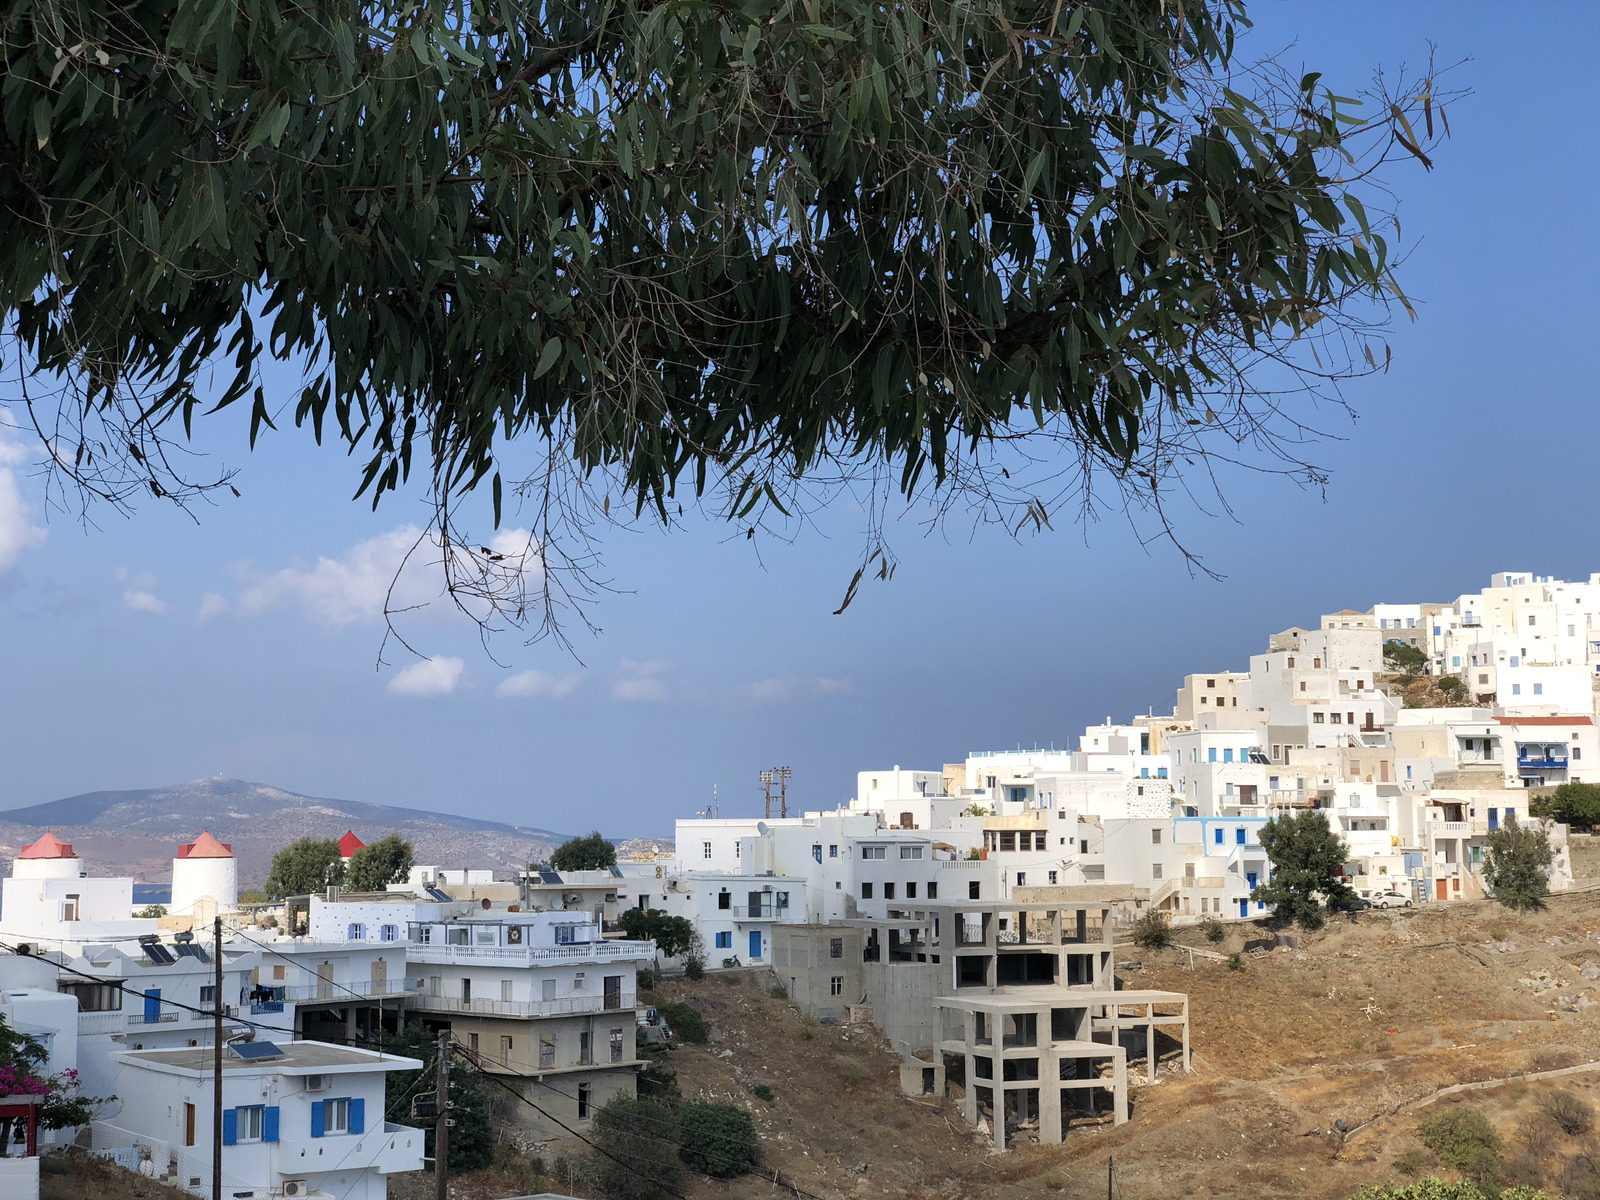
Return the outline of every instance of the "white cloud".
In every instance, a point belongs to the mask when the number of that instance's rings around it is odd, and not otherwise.
[[[545,698],[560,699],[568,695],[576,688],[582,677],[575,673],[558,677],[542,671],[530,669],[508,677],[495,688],[495,696],[502,698]]]
[[[781,704],[854,694],[853,682],[846,678],[802,677],[784,676],[754,682],[739,689],[737,694],[751,702],[762,704]]]
[[[202,621],[208,620],[226,613],[230,609],[227,599],[216,592],[206,592],[201,598],[199,615]]]
[[[666,700],[668,693],[667,685],[658,677],[670,667],[671,663],[660,659],[643,662],[625,659],[618,666],[611,694],[613,699],[632,702],[650,702]]]
[[[416,663],[402,670],[389,681],[388,690],[391,694],[415,698],[431,698],[452,694],[460,683],[465,665],[462,659],[453,657],[436,657]]]
[[[32,524],[14,472],[9,468],[21,463],[25,456],[21,448],[9,442],[0,441],[0,574],[15,566],[23,551],[41,543],[45,537],[45,530]]]
[[[423,608],[445,594],[442,550],[435,538],[412,524],[360,542],[339,558],[319,557],[312,566],[296,565],[253,577],[236,598],[233,609],[246,616],[292,607],[317,624],[336,630],[354,623],[382,620],[386,605],[391,612]],[[485,561],[460,552],[458,578],[469,583],[464,602],[475,611],[479,606],[470,593],[475,590],[510,592],[520,577],[536,573],[541,560],[528,530],[502,530],[487,545],[498,561]],[[213,607],[211,616],[224,610]]]
[[[338,560],[320,556],[312,567],[290,566],[258,580],[239,594],[236,605],[241,613],[251,615],[286,607],[296,607],[316,623],[336,630],[356,622],[381,619],[398,570],[423,535],[415,526],[407,526],[359,543]],[[416,597],[395,595],[393,602],[399,607],[420,601]],[[421,557],[428,557],[427,547],[418,547]]]
[[[126,607],[132,611],[156,614],[164,613],[167,608],[167,604],[150,591],[141,589],[131,589],[123,592],[123,600]]]

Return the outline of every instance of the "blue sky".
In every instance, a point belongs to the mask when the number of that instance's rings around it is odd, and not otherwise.
[[[423,614],[405,627],[419,649],[447,662],[401,677],[415,661],[392,647],[381,670],[372,581],[405,526],[426,520],[415,496],[388,499],[376,514],[349,499],[357,474],[340,452],[285,433],[250,455],[236,426],[216,425],[204,448],[239,468],[242,496],[189,517],[149,505],[130,520],[99,510],[92,527],[44,510],[37,482],[9,440],[0,463],[0,809],[97,789],[153,786],[221,773],[313,794],[475,814],[560,830],[662,835],[720,791],[724,814],[759,812],[761,767],[791,765],[796,804],[814,808],[847,799],[859,768],[953,762],[972,749],[1070,742],[1085,723],[1169,706],[1184,672],[1243,667],[1271,630],[1372,601],[1449,600],[1501,569],[1583,576],[1600,567],[1593,465],[1600,427],[1589,353],[1597,329],[1596,141],[1588,115],[1592,47],[1600,41],[1600,7],[1550,3],[1517,10],[1463,3],[1255,3],[1247,52],[1287,51],[1348,95],[1380,68],[1467,59],[1451,80],[1474,94],[1451,107],[1452,134],[1432,172],[1396,170],[1406,236],[1418,242],[1402,277],[1422,319],[1393,329],[1394,367],[1346,390],[1360,418],[1314,454],[1334,472],[1325,494],[1243,474],[1226,480],[1233,517],[1181,513],[1180,532],[1222,580],[1193,576],[1170,547],[1145,548],[1115,519],[1020,540],[954,525],[931,537],[910,521],[890,529],[901,566],[890,583],[866,582],[845,616],[831,615],[858,560],[861,514],[840,507],[792,543],[752,547],[710,523],[672,534],[608,533],[605,570],[618,589],[593,614],[603,633],[575,639],[579,662],[553,645],[498,638],[493,662],[461,623]]]

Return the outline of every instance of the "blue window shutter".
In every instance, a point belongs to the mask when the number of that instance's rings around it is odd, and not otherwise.
[[[348,1111],[349,1133],[354,1134],[364,1134],[364,1098],[351,1098],[348,1102]]]
[[[311,1114],[311,1136],[315,1138],[323,1137],[325,1133],[325,1102],[318,1101],[312,1103]]]
[[[223,1146],[234,1146],[237,1142],[237,1108],[230,1108],[223,1111]]]
[[[274,1143],[279,1141],[280,1110],[278,1106],[266,1106],[263,1111],[262,1142]]]

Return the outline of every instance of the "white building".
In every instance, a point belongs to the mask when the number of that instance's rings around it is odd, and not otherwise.
[[[386,1200],[388,1174],[422,1169],[423,1130],[385,1121],[385,1077],[389,1071],[420,1071],[420,1060],[316,1042],[272,1043],[230,1043],[224,1057],[222,1169],[225,1195],[241,1200],[304,1196],[359,1200]],[[211,1195],[214,1104],[211,1050],[183,1049],[128,1051],[116,1055],[121,1108],[114,1119],[96,1120],[91,1128],[95,1150],[131,1152],[155,1176],[195,1196]]]

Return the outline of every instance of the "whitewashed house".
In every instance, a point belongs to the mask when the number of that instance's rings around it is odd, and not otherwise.
[[[423,1130],[385,1121],[385,1077],[391,1071],[420,1071],[420,1060],[316,1042],[231,1042],[224,1052],[222,1174],[225,1194],[235,1200],[286,1200],[297,1196],[342,1200],[386,1200],[388,1175],[423,1168]],[[195,1196],[211,1196],[214,1104],[212,1052],[206,1048],[127,1051],[117,1055],[120,1109],[114,1118],[92,1122],[93,1148],[139,1164],[141,1170]]]

